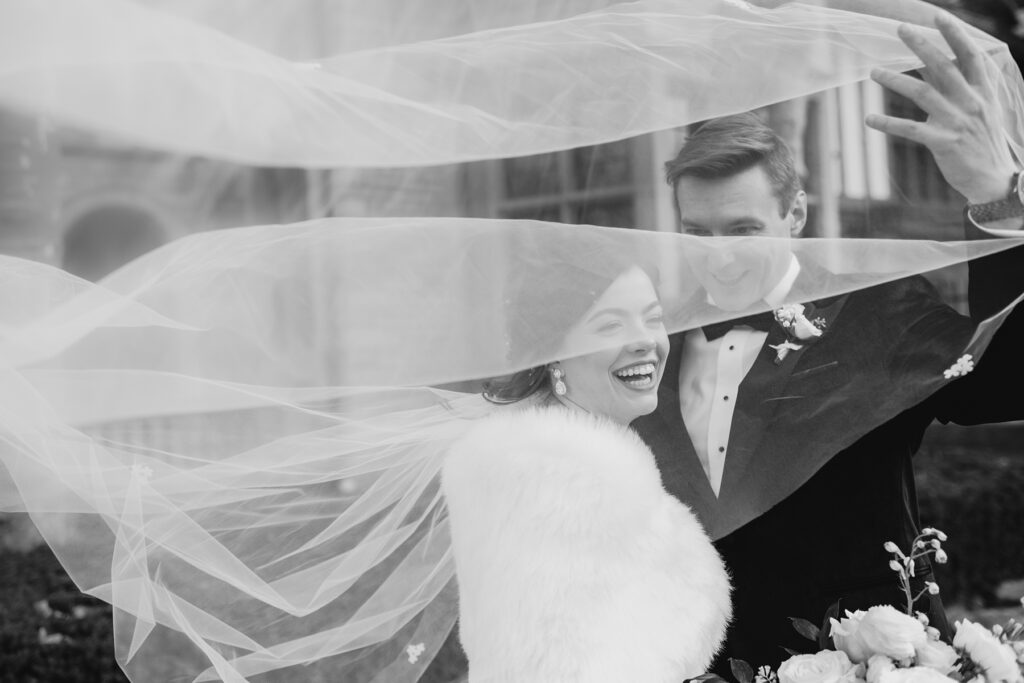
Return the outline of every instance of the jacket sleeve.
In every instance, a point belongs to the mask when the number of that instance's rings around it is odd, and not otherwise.
[[[1024,375],[1024,305],[1017,305],[1004,319],[971,373],[953,380],[937,392],[932,400],[937,418],[942,421],[966,425],[997,423],[1024,419],[1024,393],[1015,389]],[[1018,246],[1001,252],[973,260],[969,264],[969,284],[968,297],[972,322],[976,325],[1004,310],[1024,293],[1024,246]],[[991,238],[965,218],[965,229],[968,239]]]

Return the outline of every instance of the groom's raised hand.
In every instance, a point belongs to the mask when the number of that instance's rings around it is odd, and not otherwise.
[[[936,25],[955,56],[955,61],[927,39],[920,28],[905,24],[898,28],[900,38],[924,62],[923,81],[908,75],[881,68],[872,71],[872,78],[881,85],[911,100],[927,113],[927,121],[921,122],[873,113],[866,118],[866,125],[884,133],[903,137],[920,143],[929,148],[947,182],[974,205],[1004,199],[1010,190],[1010,179],[1018,169],[1006,140],[997,88],[998,73],[991,58],[977,47],[957,19],[945,13],[936,19]]]

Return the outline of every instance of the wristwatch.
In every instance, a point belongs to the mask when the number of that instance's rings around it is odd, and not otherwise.
[[[979,204],[968,204],[967,209],[970,217],[977,223],[986,223],[1004,219],[1024,216],[1024,172],[1018,171],[1012,176],[1010,189],[1005,199]]]

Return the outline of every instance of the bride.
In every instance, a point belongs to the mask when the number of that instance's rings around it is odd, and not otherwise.
[[[454,446],[443,467],[443,488],[448,506],[459,593],[461,642],[468,656],[470,682],[677,682],[704,673],[721,643],[730,613],[729,580],[721,559],[690,509],[664,491],[651,451],[627,425],[637,417],[654,411],[668,347],[660,303],[648,274],[638,266],[630,266],[608,280],[594,301],[577,301],[566,336],[570,348],[579,348],[588,338],[605,346],[603,350],[524,371],[488,387],[489,400],[512,404],[476,426]]]

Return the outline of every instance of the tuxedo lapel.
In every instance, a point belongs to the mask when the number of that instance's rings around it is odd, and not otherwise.
[[[811,342],[799,350],[791,351],[777,363],[778,350],[773,347],[786,341],[787,335],[780,325],[775,324],[771,329],[751,369],[740,384],[731,427],[719,499],[722,505],[728,505],[756,454],[766,427],[770,423],[777,408],[786,398],[785,390],[794,369],[801,365],[805,356],[816,342]],[[808,307],[807,312],[809,319],[822,319],[826,335],[848,298],[845,294]]]
[[[718,502],[698,457],[681,414],[678,389],[683,337],[682,333],[670,336],[670,351],[658,393],[659,400],[657,409],[654,413],[639,420],[635,425],[643,438],[653,451],[666,491],[690,506],[698,516],[708,520]]]

